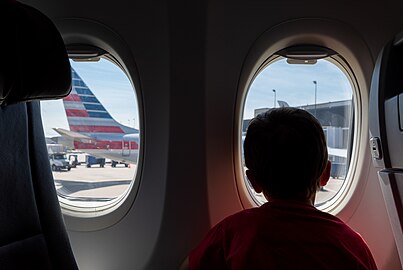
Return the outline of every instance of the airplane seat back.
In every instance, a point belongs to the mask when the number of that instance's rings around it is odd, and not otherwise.
[[[379,180],[393,232],[401,263],[403,268],[403,75],[403,32],[398,35],[383,48],[376,62],[371,84],[369,119],[371,153],[374,166],[380,169],[378,173]]]
[[[0,28],[3,35],[0,44],[2,59],[0,63],[0,139],[1,150],[0,155],[0,269],[78,269],[71,248],[64,224],[49,163],[45,139],[43,133],[39,104],[38,99],[51,99],[67,96],[71,88],[71,74],[69,61],[62,38],[51,21],[37,10],[14,1],[9,0],[0,2]]]

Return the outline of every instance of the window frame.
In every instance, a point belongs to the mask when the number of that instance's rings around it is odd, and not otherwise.
[[[108,201],[100,205],[94,206],[84,206],[76,205],[69,200],[57,194],[60,206],[63,214],[67,216],[83,218],[88,218],[99,217],[107,215],[111,213],[120,207],[128,198],[133,189],[138,189],[138,183],[139,179],[137,176],[140,172],[139,168],[141,164],[142,157],[140,153],[142,152],[142,141],[140,141],[139,146],[139,151],[137,164],[137,168],[134,174],[131,178],[132,181],[125,191],[116,198]],[[106,52],[99,57],[108,61],[121,71],[128,78],[130,82],[131,80],[126,71],[122,67],[122,66],[114,56]],[[131,84],[134,92],[133,94],[138,107],[139,109],[139,101],[136,93],[137,91],[132,82]],[[138,110],[137,114],[140,122],[141,123],[140,111]],[[79,60],[82,62],[90,62],[92,61]],[[141,135],[141,126],[139,132]]]
[[[347,166],[348,168],[344,182],[337,193],[330,199],[316,207],[320,210],[331,213],[336,213],[339,208],[343,206],[343,201],[349,197],[348,191],[352,190],[355,175],[357,174],[357,164],[358,146],[362,134],[361,123],[362,118],[361,113],[362,108],[360,91],[357,79],[351,67],[345,58],[337,53],[324,58],[337,67],[344,73],[352,88],[352,111],[350,125],[351,129],[349,141],[349,147],[347,150]],[[267,67],[277,61],[285,58],[273,52],[269,57],[262,61],[260,65],[256,63],[255,71],[248,75],[248,80],[242,92],[241,99],[241,106],[237,112],[239,127],[235,132],[240,133],[234,136],[236,144],[234,154],[235,152],[236,182],[240,199],[244,206],[249,205],[256,208],[262,204],[255,196],[253,191],[248,187],[247,178],[243,170],[242,143],[242,131],[243,115],[245,107],[246,99],[252,84],[258,75]]]
[[[125,41],[110,28],[106,26],[92,21],[82,20],[78,18],[70,18],[58,21],[58,26],[67,49],[71,45],[78,45],[97,48],[106,52],[105,57],[120,68],[128,78],[132,85],[134,90],[134,94],[137,100],[139,120],[140,140],[140,148],[136,174],[131,189],[127,192],[125,197],[121,197],[119,202],[107,209],[101,214],[96,215],[92,212],[81,212],[76,209],[67,209],[64,204],[61,210],[67,230],[82,232],[93,232],[105,229],[114,226],[126,216],[134,205],[140,191],[141,180],[143,177],[144,172],[145,132],[145,119],[143,93],[137,65],[133,58],[133,54]]]

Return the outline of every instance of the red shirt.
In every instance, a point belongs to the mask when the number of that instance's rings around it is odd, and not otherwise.
[[[210,230],[204,239],[189,255],[189,266],[191,270],[201,269],[205,270],[220,269],[307,269],[344,269],[348,270],[359,269],[378,269],[369,249],[361,236],[336,217],[321,211],[310,205],[291,202],[269,202],[258,208],[244,210],[226,218]]]

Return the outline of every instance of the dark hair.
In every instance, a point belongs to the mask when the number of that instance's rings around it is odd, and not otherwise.
[[[272,109],[255,117],[249,124],[244,144],[245,166],[254,173],[257,183],[262,187],[265,194],[273,198],[280,199],[307,199],[319,189],[319,179],[327,164],[328,154],[323,130],[320,124],[316,118],[308,112],[300,109],[287,107],[283,108]]]

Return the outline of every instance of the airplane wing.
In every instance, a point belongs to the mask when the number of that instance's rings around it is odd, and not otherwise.
[[[61,135],[73,140],[85,143],[91,143],[94,139],[94,138],[84,135],[80,133],[68,130],[61,128],[53,128],[55,131]]]

